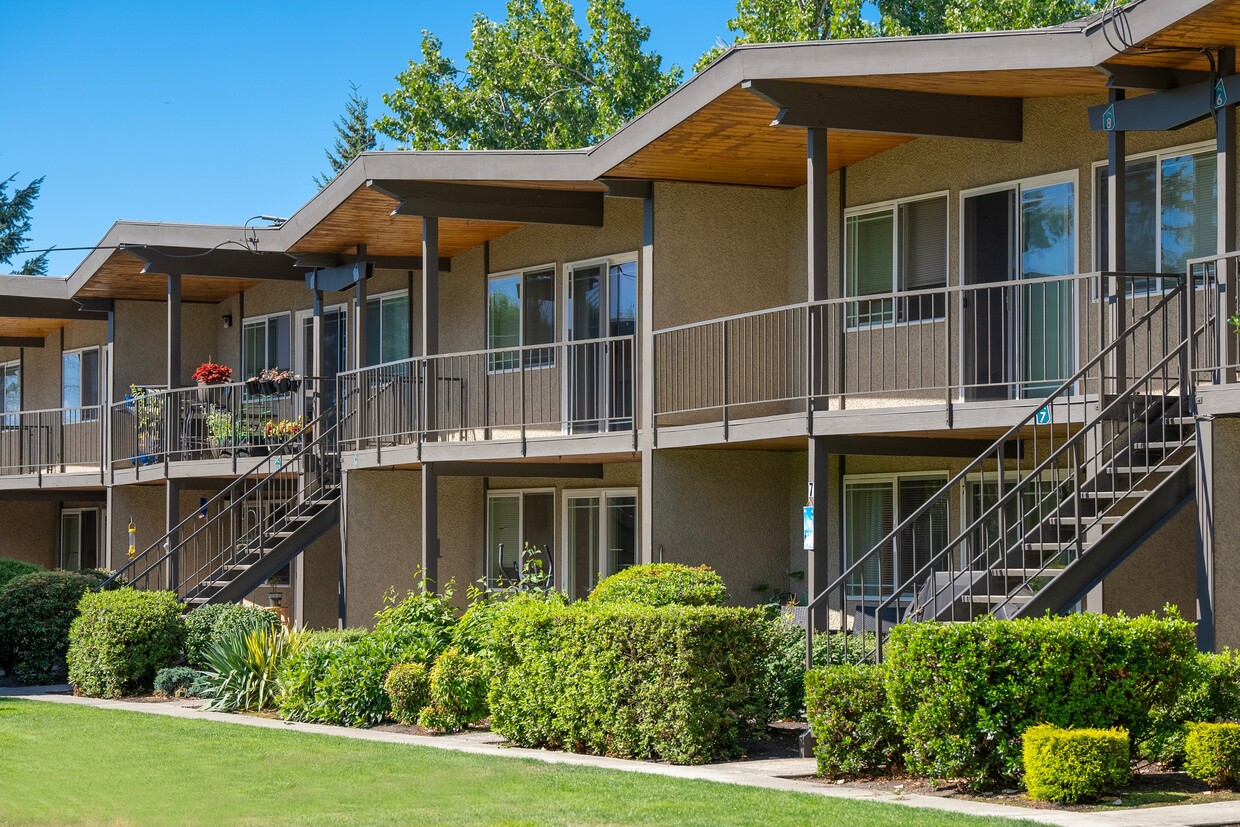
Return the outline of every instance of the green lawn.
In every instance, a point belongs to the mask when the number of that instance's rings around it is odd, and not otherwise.
[[[0,699],[0,825],[36,824],[183,825],[494,824],[517,825],[573,824],[776,825],[803,827],[813,824],[881,826],[1018,824],[1010,820],[964,818],[902,807],[628,773],[549,765],[530,760],[469,755],[426,748],[47,703]]]

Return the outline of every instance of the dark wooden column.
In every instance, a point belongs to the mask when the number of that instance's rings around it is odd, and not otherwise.
[[[810,374],[811,386],[808,390],[810,437],[808,441],[808,466],[807,505],[815,505],[812,522],[815,548],[807,550],[806,584],[810,600],[818,595],[829,582],[828,520],[829,514],[828,481],[829,455],[825,438],[813,434],[813,409],[816,392],[824,388],[822,380],[830,349],[834,343],[825,341],[823,335],[831,328],[824,318],[810,324]],[[829,298],[829,227],[827,133],[825,129],[811,128],[807,130],[807,298],[810,302]],[[820,609],[811,610],[808,621],[815,629],[819,628],[826,613]]]
[[[355,346],[353,352],[353,366],[358,369],[369,365],[367,321],[367,280],[365,276],[365,267],[358,276],[355,287],[354,312]],[[366,245],[357,245],[357,262],[364,262],[366,255]]]
[[[435,364],[430,358],[439,353],[439,281],[438,277],[439,245],[438,240],[439,232],[438,219],[434,217],[423,217],[422,280],[422,354],[424,367],[423,376],[423,408],[425,420],[422,424],[423,430],[436,428],[437,391]],[[440,543],[438,531],[438,472],[432,463],[424,463],[422,467],[422,535],[421,539],[423,576],[430,582],[431,587],[438,591],[438,561],[440,554]]]
[[[639,495],[639,562],[656,563],[654,545],[654,489],[655,421],[654,401],[655,397],[653,254],[655,206],[653,189],[643,201],[643,237],[639,263],[639,346],[640,392],[637,399],[639,436],[641,455],[641,483]]]
[[[182,386],[181,365],[182,327],[182,283],[180,274],[167,274],[167,354],[166,379],[169,390]]]
[[[1108,132],[1107,201],[1108,235],[1108,260],[1102,264],[1112,273],[1123,273],[1126,268],[1126,133],[1119,129]],[[1100,316],[1099,342],[1102,349],[1121,338],[1126,328],[1126,299],[1129,283],[1111,274],[1106,281],[1107,300],[1100,304],[1104,312]],[[1126,385],[1126,348],[1122,343],[1116,347],[1113,358],[1103,364],[1104,370],[1109,366],[1115,381],[1111,391],[1121,393]],[[1113,104],[1125,99],[1125,90],[1114,89],[1109,92],[1109,102]]]
[[[317,288],[317,283],[312,292],[312,339],[314,349],[312,363],[310,367],[315,378],[314,383],[314,409],[309,419],[315,418],[323,413],[327,396],[326,382],[323,377],[324,354],[323,291]],[[299,330],[294,333],[295,338],[303,335],[303,331]]]
[[[1219,254],[1235,251],[1237,243],[1236,190],[1236,106],[1229,102],[1215,112],[1218,191],[1218,235],[1217,250]],[[1229,317],[1237,311],[1237,282],[1231,277],[1236,271],[1236,262],[1229,261],[1218,264],[1219,285],[1225,288],[1222,319]],[[1220,377],[1222,382],[1233,382],[1233,372],[1225,367],[1235,363],[1236,344],[1234,335],[1218,336],[1220,347]],[[1225,78],[1235,74],[1236,68],[1235,48],[1220,49],[1218,60],[1218,76]]]

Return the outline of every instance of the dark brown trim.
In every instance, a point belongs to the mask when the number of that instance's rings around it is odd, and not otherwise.
[[[406,180],[368,180],[366,186],[399,202],[392,214],[397,215],[599,227],[603,226],[603,192],[597,191],[538,189]]]
[[[44,348],[45,339],[38,337],[0,337],[0,347],[33,348]]]
[[[602,463],[550,463],[526,462],[448,461],[433,463],[438,477],[482,477],[592,479],[600,480],[604,478]]]

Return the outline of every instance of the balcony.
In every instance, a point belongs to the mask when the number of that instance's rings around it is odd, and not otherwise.
[[[447,459],[497,459],[581,453],[629,453],[636,450],[636,352],[634,335],[598,339],[417,357],[339,374],[337,395],[341,412],[341,451],[355,455],[354,466],[366,452],[366,464],[394,464]]]
[[[0,415],[0,486],[18,488],[39,487],[69,487],[85,485],[101,485],[104,481],[103,460],[105,450],[102,406],[90,406],[13,412]]]

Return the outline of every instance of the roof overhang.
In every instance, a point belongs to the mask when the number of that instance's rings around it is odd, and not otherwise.
[[[107,321],[109,307],[83,307],[83,303],[69,299],[68,279],[64,277],[22,276],[0,276],[0,347],[41,347],[44,338],[74,321]]]

